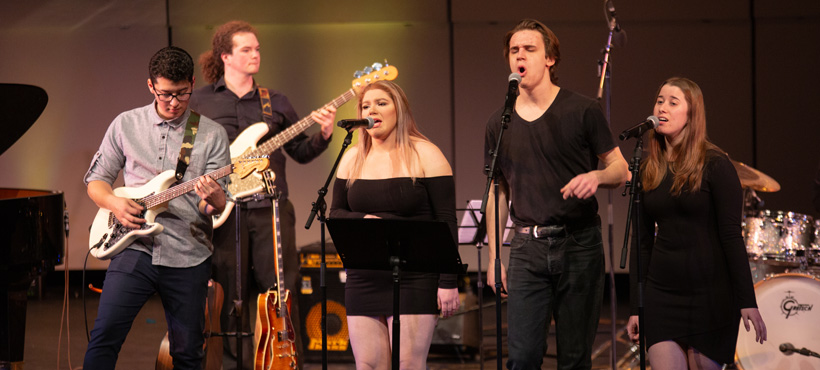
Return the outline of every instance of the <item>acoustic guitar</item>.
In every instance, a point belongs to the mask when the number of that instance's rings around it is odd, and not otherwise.
[[[211,336],[211,332],[219,332],[220,328],[220,315],[224,298],[223,290],[220,284],[210,279],[208,285],[208,295],[206,300],[205,319],[205,329],[204,331],[206,339],[203,348],[205,352],[205,357],[203,361],[202,369],[207,370],[221,370],[222,366],[223,352],[223,339],[219,336]],[[156,362],[156,370],[168,370],[173,369],[172,359],[170,352],[168,333],[166,332],[160,346]]]

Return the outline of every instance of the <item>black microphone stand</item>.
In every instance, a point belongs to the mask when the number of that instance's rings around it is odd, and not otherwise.
[[[491,184],[493,188],[494,200],[495,234],[495,257],[494,274],[495,272],[496,321],[497,369],[502,370],[502,355],[501,294],[503,287],[501,273],[501,260],[500,256],[501,240],[501,236],[505,230],[499,225],[506,224],[499,221],[499,185],[496,177],[497,173],[496,169],[498,154],[501,147],[503,135],[511,118],[512,107],[514,107],[518,92],[516,84],[512,96],[508,96],[507,109],[505,109],[502,115],[501,124],[495,149],[491,152],[492,158],[490,166],[486,168],[488,177],[482,202],[481,212],[486,220],[486,205],[488,198]]]
[[[610,0],[605,0],[605,15],[607,19],[609,31],[605,47],[603,60],[599,62],[599,75],[600,79],[597,96],[597,100],[601,103],[603,96],[605,90],[606,94],[605,115],[611,129],[611,76],[610,59],[614,36],[617,34],[623,36],[616,41],[616,44],[623,44],[625,35],[620,28],[615,17],[614,6]],[[615,287],[613,229],[614,231],[613,218],[612,189],[607,189],[608,201],[607,209],[608,225],[608,242],[610,257],[609,263],[610,295],[611,334],[610,345],[610,366],[614,369],[616,365],[617,326],[616,322],[617,310],[617,293]]]
[[[645,341],[644,310],[643,287],[640,250],[641,246],[640,228],[641,198],[642,184],[640,178],[640,166],[643,149],[643,140],[642,136],[637,136],[637,140],[630,166],[630,170],[632,178],[631,181],[627,181],[623,196],[625,196],[628,188],[630,197],[628,208],[624,238],[624,244],[621,254],[620,267],[625,268],[629,242],[630,228],[634,233],[632,251],[635,255],[636,261],[636,270],[629,273],[636,273],[638,284],[638,309],[639,331],[639,352],[640,366],[641,370],[646,370],[645,349]],[[631,224],[634,218],[634,223]]]
[[[348,130],[338,155],[323,187],[318,190],[318,196],[316,201],[312,203],[312,208],[305,226],[306,230],[310,228],[314,219],[318,218],[320,225],[320,252],[321,256],[320,269],[321,313],[322,351],[322,369],[327,370],[327,289],[325,277],[326,271],[326,234],[325,230],[326,226],[326,219],[325,214],[327,206],[324,198],[327,193],[329,184],[335,175],[338,165],[346,149],[351,143],[354,129]]]
[[[614,267],[614,247],[613,242],[614,238],[613,231],[614,227],[613,222],[613,218],[612,189],[607,189],[608,200],[607,207],[607,211],[608,227],[607,231],[609,251],[610,255],[609,264],[610,270],[608,275],[610,282],[610,302],[611,328],[610,351],[610,367],[616,369],[616,356],[615,352],[617,343],[617,329],[616,325],[617,307],[617,300],[615,284]],[[605,107],[605,115],[611,129],[611,80],[609,64],[614,29],[610,27],[609,33],[604,51],[603,61],[599,61],[599,68],[600,81],[597,96],[598,101],[601,102],[604,91],[606,92]]]
[[[467,212],[476,226],[476,233],[473,242],[475,244],[477,252],[477,278],[478,306],[478,322],[479,344],[479,365],[480,370],[484,370],[484,357],[483,334],[483,292],[484,286],[482,274],[481,253],[483,246],[483,241],[486,235],[486,218],[482,217],[480,221],[475,214],[472,207],[468,204]]]
[[[819,354],[804,347],[803,347],[799,349],[795,348],[791,348],[789,351],[791,352],[784,351],[784,347],[782,344],[779,349],[784,352],[787,356],[792,354],[793,353],[797,353],[804,356],[811,357],[815,357],[820,358],[820,354]]]

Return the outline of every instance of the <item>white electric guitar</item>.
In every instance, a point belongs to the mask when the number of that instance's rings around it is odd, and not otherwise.
[[[231,161],[252,157],[261,157],[268,156],[276,150],[313,125],[315,122],[309,115],[258,146],[257,142],[268,133],[268,125],[264,122],[255,123],[241,132],[230,146]],[[385,65],[374,63],[372,67],[367,67],[363,73],[358,71],[353,75],[357,78],[352,81],[352,88],[347,91],[326,105],[337,108],[355,97],[362,87],[380,80],[392,80],[397,77],[398,72],[395,66]],[[244,197],[264,191],[264,185],[261,175],[257,174],[244,178],[234,175],[230,175],[230,181],[227,187],[228,192],[234,199]],[[214,216],[214,228],[221,226],[228,218],[234,207],[234,202],[229,200],[225,210],[219,215]]]
[[[175,170],[168,170],[161,173],[145,184],[139,187],[120,187],[113,190],[114,195],[135,200],[144,207],[140,217],[147,221],[138,228],[126,228],[109,209],[100,208],[90,229],[89,246],[93,256],[102,260],[110,259],[121,251],[139,237],[153,236],[163,231],[164,227],[160,224],[154,222],[157,215],[167,210],[169,201],[193,190],[198,177],[170,188],[167,188],[176,181]],[[234,160],[232,164],[218,169],[205,175],[216,180],[235,173],[240,178],[246,177],[257,171],[261,172],[269,166],[269,158],[244,158],[239,160]]]

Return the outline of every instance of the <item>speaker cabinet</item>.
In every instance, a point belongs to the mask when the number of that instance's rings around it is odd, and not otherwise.
[[[322,341],[321,310],[322,302],[320,280],[321,253],[317,243],[301,248],[300,257],[300,265],[301,284],[298,294],[302,328],[303,357],[306,362],[319,363],[322,358]],[[328,362],[353,362],[353,357],[349,339],[344,301],[344,287],[346,276],[342,263],[332,244],[328,243],[326,247],[326,271],[325,281],[327,289],[327,341]]]

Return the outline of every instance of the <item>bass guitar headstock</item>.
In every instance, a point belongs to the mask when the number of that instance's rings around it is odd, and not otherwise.
[[[242,158],[237,160],[233,162],[233,173],[237,174],[240,178],[244,178],[256,172],[260,173],[269,167],[269,159],[266,157],[251,157],[249,158]]]
[[[357,71],[353,74],[355,78],[352,82],[353,88],[358,95],[360,93],[362,88],[374,82],[381,80],[394,80],[398,75],[398,71],[396,67],[388,64],[386,60],[385,60],[384,64],[380,63],[372,63],[374,65],[365,67],[362,71]]]

